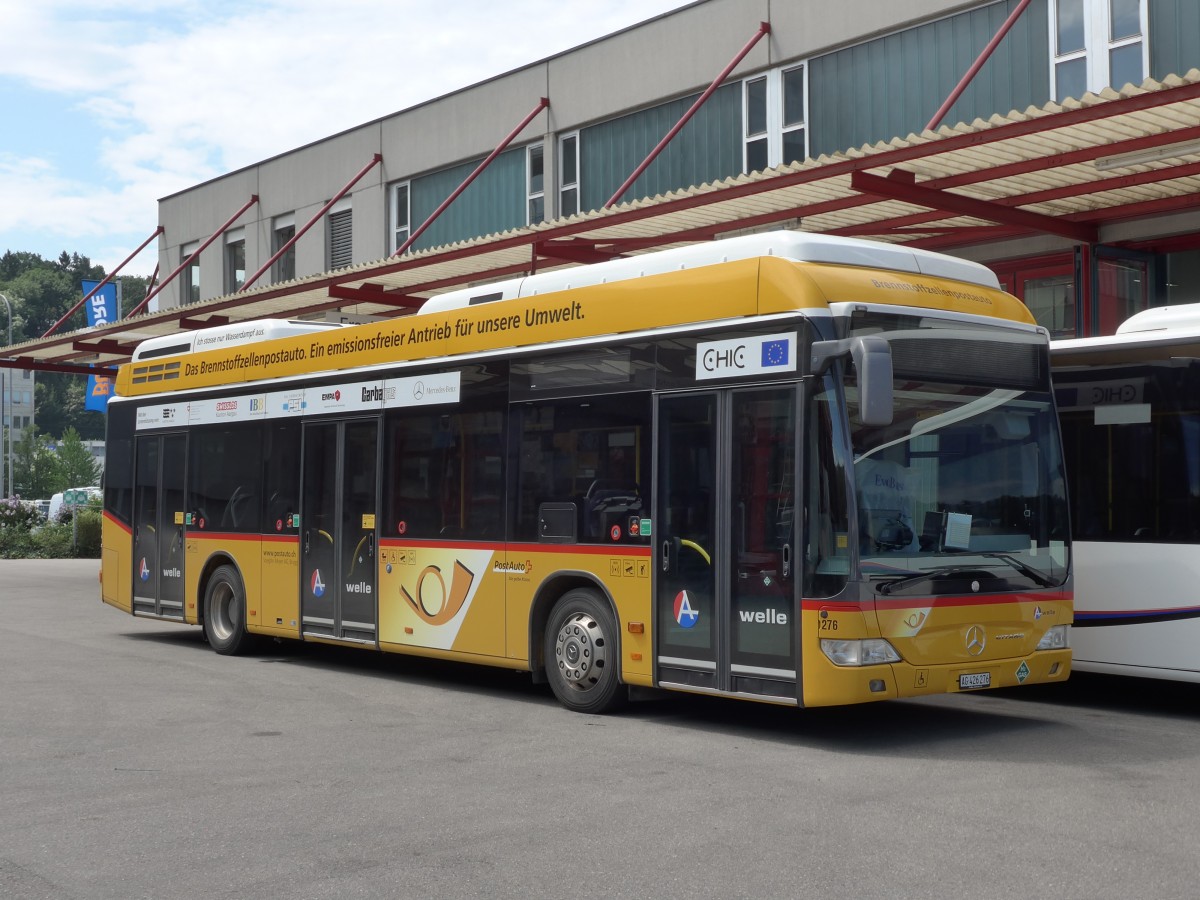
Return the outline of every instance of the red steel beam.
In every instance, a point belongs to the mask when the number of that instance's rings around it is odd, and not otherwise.
[[[417,309],[425,302],[424,298],[414,297],[410,293],[397,290],[389,290],[379,285],[365,284],[357,288],[352,288],[336,285],[330,287],[327,292],[331,298],[356,303],[370,303],[403,309]]]
[[[164,227],[160,225],[139,247],[128,256],[107,276],[89,292],[62,317],[41,336],[46,337],[53,333],[60,327],[95,294],[118,274],[122,268],[141,252],[150,242],[164,232]]]
[[[736,67],[762,38],[772,30],[768,22],[760,22],[759,28],[754,35],[669,131],[605,204],[604,209],[613,206],[644,172],[679,132],[720,86]]]
[[[257,195],[251,195],[250,199],[233,215],[212,234],[198,249],[185,260],[155,288],[149,291],[144,299],[123,318],[129,318],[144,309],[151,299],[155,296],[194,260],[243,214],[260,199]]]
[[[534,108],[474,170],[403,243],[391,256],[401,256],[424,232],[508,146],[536,116],[550,105],[549,98],[542,97]]]
[[[1028,6],[1032,0],[1022,0],[1005,21],[952,91],[926,126],[926,130],[932,130],[936,128],[1001,42]]]
[[[916,205],[975,217],[1001,224],[1006,224],[1041,232],[1063,236],[1081,243],[1094,243],[1098,241],[1098,230],[1096,226],[1073,223],[1054,217],[928,188],[890,178],[884,178],[860,171],[852,174],[851,187],[860,193],[898,200]]]
[[[295,245],[298,240],[318,221],[363,177],[376,165],[380,163],[383,158],[381,154],[375,153],[370,162],[365,166],[336,194],[299,230],[254,273],[246,280],[236,293],[241,293],[247,290],[280,258]]]
[[[116,368],[99,365],[90,365],[50,362],[28,358],[17,357],[8,359],[0,359],[0,368],[5,368],[85,375],[97,375],[114,376],[118,373]]]

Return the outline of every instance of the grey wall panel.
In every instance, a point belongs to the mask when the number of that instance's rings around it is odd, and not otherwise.
[[[740,80],[718,89],[626,193],[623,200],[636,199],[728,177],[741,172],[742,164]],[[698,98],[697,94],[580,130],[581,206],[583,211],[600,208]]]
[[[1148,9],[1150,44],[1150,77],[1159,81],[1172,74],[1182,74],[1194,68],[1200,68],[1200,3],[1195,0],[1149,0]]]
[[[416,250],[524,226],[526,222],[526,185],[525,146],[503,152],[480,175],[430,226],[413,245]],[[481,160],[471,162],[412,180],[410,188],[411,222],[414,230],[421,225],[476,167]]]
[[[815,58],[810,63],[810,152],[815,156],[920,132],[1019,2],[1006,0]],[[1049,45],[1047,0],[1034,0],[942,121],[946,125],[1048,102],[1049,98]]]

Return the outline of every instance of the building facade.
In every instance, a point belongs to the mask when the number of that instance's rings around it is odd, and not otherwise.
[[[839,3],[702,0],[637,26],[161,199],[160,270],[179,273],[159,294],[160,307],[179,306],[233,294],[269,263],[253,285],[276,284],[389,257],[401,248],[414,252],[577,214],[920,133],[993,37],[1017,13],[1013,25],[944,116],[944,124],[969,123],[1150,79],[1159,81],[1200,67],[1200,4],[1192,0],[843,0]],[[1200,212],[1182,210],[1105,225],[1093,246],[1050,234],[947,248],[988,264],[1056,337],[1110,332],[1128,315],[1148,306],[1200,300]],[[624,182],[743,47],[747,53],[655,160],[623,191]],[[524,116],[527,126],[438,217],[426,222]],[[221,226],[252,197],[257,199],[226,229]],[[1084,281],[1100,299],[1084,309]],[[211,238],[212,243],[183,269],[179,268]]]

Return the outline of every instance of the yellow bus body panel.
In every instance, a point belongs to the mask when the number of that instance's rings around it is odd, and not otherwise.
[[[830,303],[853,302],[945,310],[1033,324],[1032,316],[1020,301],[1001,291],[930,276],[876,271],[852,266],[805,263],[768,257],[735,261],[447,311],[399,317],[387,321],[173,357],[160,357],[121,366],[115,387],[119,396],[140,396],[174,389],[212,387],[347,368],[428,359],[695,323],[735,320],[750,316],[827,308]]]
[[[122,610],[127,613],[132,613],[132,536],[129,530],[106,514],[102,517],[102,549],[101,592],[103,602]]]
[[[605,586],[616,607],[624,678],[631,683],[651,683],[651,652],[649,550],[572,545],[561,550],[548,550],[545,545],[518,544],[490,547],[471,543],[435,544],[388,540],[381,543],[378,580],[379,642],[385,649],[451,658],[467,658],[528,669],[538,662],[529,658],[531,612],[540,587],[558,578],[581,578]],[[630,622],[640,626],[640,633],[629,633]]]
[[[983,596],[987,602],[933,608],[931,600],[915,600],[912,606],[896,605],[865,611],[854,604],[806,600],[803,605],[801,633],[805,642],[802,656],[803,702],[805,706],[839,705],[895,698],[907,698],[959,692],[959,675],[988,673],[992,688],[1062,681],[1070,675],[1071,650],[1034,651],[1037,644],[1048,628],[1073,621],[1070,595],[1061,592],[1005,603]],[[903,657],[952,660],[938,665],[915,665],[908,662],[867,666],[837,666],[820,649],[821,638],[852,640],[877,637],[886,638]],[[974,625],[982,626],[990,638],[977,659],[967,657],[966,632]]]

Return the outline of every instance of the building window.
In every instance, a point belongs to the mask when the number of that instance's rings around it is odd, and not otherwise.
[[[562,218],[577,214],[579,210],[579,145],[578,132],[562,136],[559,143],[559,179],[560,183],[558,216]]]
[[[276,254],[294,238],[296,230],[294,213],[284,216],[276,217],[273,222],[272,257]],[[295,248],[294,244],[275,261],[273,268],[272,279],[276,283],[292,280],[296,277],[295,260]]]
[[[394,254],[410,237],[411,229],[410,183],[406,181],[392,185],[390,192],[390,211],[391,231],[390,253]]]
[[[226,233],[225,238],[225,292],[231,294],[237,291],[244,285],[246,278],[245,232],[244,228],[238,228]]]
[[[347,200],[339,202],[327,216],[328,250],[328,270],[334,270],[351,265],[353,261],[352,230],[352,211]]]
[[[544,201],[544,150],[541,143],[527,147],[527,207],[528,211],[527,224],[534,224],[544,221],[545,216]]]
[[[743,84],[744,171],[753,172],[802,160],[807,156],[806,106],[807,100],[805,66],[799,65],[773,71],[746,80]]]
[[[180,288],[181,292],[181,305],[200,302],[200,275],[199,258],[198,256],[188,264],[181,274]],[[181,263],[187,261],[199,248],[199,242],[181,246]]]
[[[1058,101],[1111,87],[1120,88],[1127,83],[1140,84],[1146,76],[1148,49],[1146,40],[1147,0],[1054,0],[1050,5],[1054,95]]]

